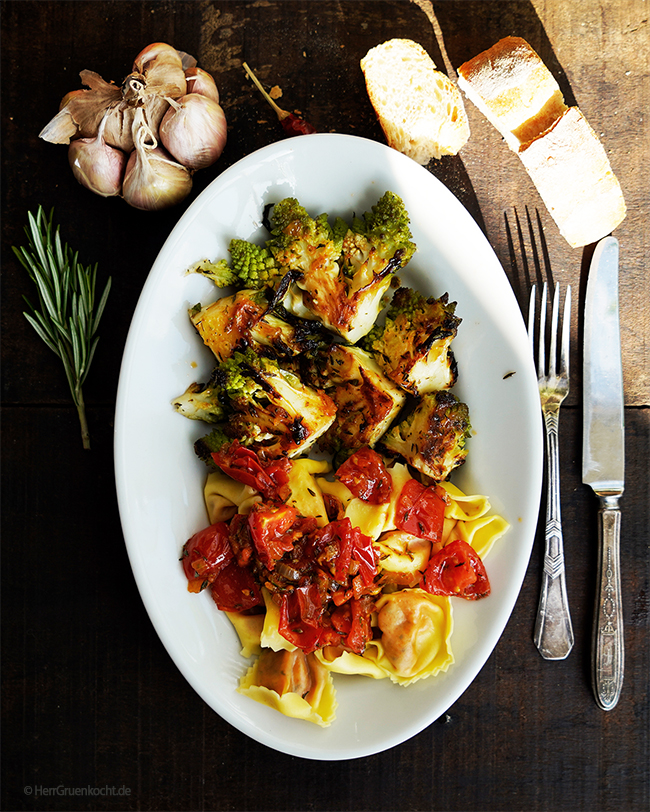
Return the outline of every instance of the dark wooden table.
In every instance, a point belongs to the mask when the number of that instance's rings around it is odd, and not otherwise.
[[[129,2],[2,2],[2,500],[3,508],[2,809],[323,810],[646,810],[650,801],[648,571],[649,348],[647,256],[649,252],[648,159],[648,20],[645,0],[543,0],[511,2],[266,2]],[[358,61],[371,46],[396,35],[419,40],[448,73],[506,34],[525,36],[552,69],[569,101],[579,105],[605,145],[628,202],[628,217],[616,232],[621,244],[621,320],[626,398],[627,484],[624,500],[622,559],[626,655],[625,685],[619,705],[607,714],[596,707],[590,688],[590,636],[596,576],[596,501],[581,481],[581,319],[590,249],[572,250],[559,235],[520,165],[488,123],[467,103],[473,136],[458,157],[433,162],[427,167],[459,197],[485,231],[516,291],[526,284],[520,261],[512,263],[508,232],[518,214],[539,207],[555,278],[578,292],[572,334],[573,389],[561,415],[562,505],[576,646],[566,661],[545,662],[531,642],[543,554],[538,536],[517,606],[498,645],[475,681],[439,721],[389,752],[349,762],[313,762],[277,753],[245,737],[208,708],[177,671],[147,617],[131,574],[119,522],[113,472],[113,416],[120,363],[130,320],[145,278],[168,234],[188,204],[223,170],[245,155],[284,136],[273,115],[243,75],[242,60],[257,68],[263,81],[282,87],[285,106],[302,110],[316,128],[384,140],[365,92]],[[79,86],[78,72],[86,67],[119,81],[142,46],[160,39],[194,55],[218,80],[229,125],[229,141],[220,162],[196,175],[193,195],[178,208],[150,215],[133,210],[119,199],[102,200],[78,186],[68,169],[66,151],[36,137],[66,92]],[[54,209],[64,237],[87,263],[99,261],[101,279],[113,275],[113,289],[100,332],[101,338],[86,389],[93,450],[82,451],[77,420],[59,362],[37,338],[22,315],[22,296],[34,290],[9,247],[24,243],[23,226],[38,204]]]

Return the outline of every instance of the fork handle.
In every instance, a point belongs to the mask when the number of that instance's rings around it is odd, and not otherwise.
[[[592,678],[594,694],[599,707],[604,710],[610,710],[617,704],[622,688],[624,669],[624,652],[623,623],[619,561],[621,514],[618,504],[618,496],[600,496],[600,506],[598,516],[599,558],[595,616],[594,620]]]
[[[561,660],[567,657],[574,645],[574,638],[567,596],[562,528],[561,523],[558,430],[559,411],[551,411],[544,414],[546,433],[547,465],[547,495],[544,566],[534,637],[534,641],[542,657],[549,660]]]

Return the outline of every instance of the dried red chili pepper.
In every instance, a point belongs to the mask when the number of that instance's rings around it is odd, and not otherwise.
[[[318,132],[315,128],[304,119],[279,107],[266,91],[248,65],[244,61],[243,66],[246,72],[263,95],[273,109],[286,133],[293,136],[309,134]]]

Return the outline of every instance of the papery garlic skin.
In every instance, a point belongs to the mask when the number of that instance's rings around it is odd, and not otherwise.
[[[107,144],[120,149],[128,154],[134,149],[134,145],[132,131],[136,109],[125,102],[121,102],[111,107],[107,112],[107,118],[104,136]]]
[[[211,74],[204,70],[198,67],[193,67],[185,70],[185,74],[188,94],[196,93],[207,97],[218,103],[220,99],[218,89],[215,81]]]
[[[225,115],[220,105],[208,97],[192,92],[177,101],[170,101],[170,108],[162,119],[159,129],[159,136],[166,149],[182,164],[191,169],[196,170],[209,167],[219,158],[225,146],[227,138],[227,125]]]
[[[107,144],[104,138],[107,117],[105,116],[100,125],[97,135],[93,138],[81,138],[72,141],[68,149],[68,160],[74,176],[79,183],[94,193],[104,197],[118,196],[121,192],[122,186],[122,180],[127,162],[127,155],[122,151]]]

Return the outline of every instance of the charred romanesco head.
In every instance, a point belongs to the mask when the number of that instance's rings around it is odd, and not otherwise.
[[[341,235],[333,230],[328,221],[328,215],[324,213],[312,218],[304,207],[294,198],[287,198],[274,205],[271,216],[271,237],[267,245],[276,263],[285,270],[290,270],[305,274],[331,265],[336,262],[341,248]]]
[[[273,359],[260,356],[250,348],[242,353],[236,352],[216,368],[215,377],[231,410],[223,430],[230,438],[263,453],[266,457],[296,456],[308,450],[334,421],[336,408],[332,400],[323,392],[306,385],[295,373],[283,368]]]
[[[387,191],[372,208],[361,217],[354,217],[351,229],[347,232],[343,241],[341,259],[346,275],[354,276],[361,272],[369,282],[369,275],[377,276],[395,272],[409,262],[416,248],[412,240],[409,216],[401,198],[393,192]]]
[[[423,396],[414,410],[382,438],[382,443],[388,451],[402,456],[410,465],[438,482],[446,479],[452,470],[463,463],[467,454],[465,443],[471,432],[468,406],[460,401],[451,393],[446,391],[428,393]]]
[[[416,291],[402,286],[395,292],[383,325],[375,325],[362,342],[365,349],[373,353],[386,375],[405,390],[415,395],[419,395],[453,386],[457,377],[457,367],[450,345],[457,332],[461,320],[455,314],[455,302],[449,304],[447,293],[437,299],[433,297],[426,298]]]

